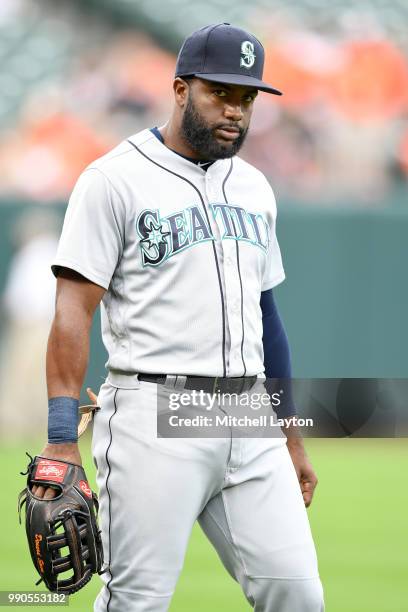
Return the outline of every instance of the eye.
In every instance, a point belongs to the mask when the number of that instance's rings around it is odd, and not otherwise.
[[[257,95],[255,92],[254,94],[250,94],[246,95],[243,97],[243,101],[246,103],[250,103],[254,101]]]
[[[222,89],[217,89],[212,92],[218,97],[225,97],[227,94],[226,90]]]

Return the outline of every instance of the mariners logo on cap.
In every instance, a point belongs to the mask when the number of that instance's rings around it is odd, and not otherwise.
[[[242,42],[241,47],[241,54],[240,65],[241,67],[250,68],[254,65],[255,61],[254,44],[247,40]]]

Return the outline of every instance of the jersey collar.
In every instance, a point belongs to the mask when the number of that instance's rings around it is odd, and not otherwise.
[[[128,140],[134,143],[140,148],[142,152],[155,162],[174,172],[185,175],[187,173],[191,176],[203,177],[208,173],[212,174],[224,173],[229,169],[231,161],[230,158],[226,159],[215,160],[208,169],[207,171],[198,164],[178,154],[167,147],[147,128],[138,134],[131,136]]]

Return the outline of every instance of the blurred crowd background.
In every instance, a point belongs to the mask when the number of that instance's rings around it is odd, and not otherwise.
[[[268,174],[279,193],[313,205],[353,201],[365,206],[379,206],[388,194],[408,179],[408,47],[407,26],[408,4],[403,0],[330,2],[326,0],[300,0],[290,3],[274,0],[189,2],[185,0],[69,0],[2,0],[0,8],[0,152],[1,196],[19,196],[42,202],[66,199],[81,169],[124,137],[144,127],[165,122],[171,101],[171,86],[176,54],[183,36],[202,25],[227,19],[251,30],[263,41],[266,51],[265,78],[284,92],[282,99],[260,95],[245,156]]]
[[[241,155],[268,175],[277,197],[281,220],[280,235],[289,280],[280,297],[294,354],[295,372],[300,376],[405,375],[400,326],[408,299],[403,280],[407,221],[408,165],[408,4],[403,0],[384,1],[274,0],[205,0],[13,0],[0,1],[0,417],[29,432],[31,425],[18,409],[10,413],[9,404],[23,406],[28,392],[42,408],[39,424],[44,422],[44,356],[46,339],[52,314],[55,283],[49,272],[69,194],[77,178],[86,165],[132,133],[165,122],[172,104],[171,88],[177,51],[184,37],[201,26],[224,20],[252,31],[263,41],[266,51],[265,79],[285,93],[281,98],[262,94],[258,97],[249,136]],[[103,378],[103,352],[97,340],[94,356],[96,385]],[[382,316],[394,320],[395,328],[391,336],[383,329]],[[387,285],[387,277],[398,276],[397,285]]]

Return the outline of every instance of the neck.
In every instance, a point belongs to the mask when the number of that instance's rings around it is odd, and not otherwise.
[[[191,148],[184,140],[181,135],[181,126],[174,119],[172,116],[167,123],[159,128],[164,140],[164,144],[169,148],[183,156],[193,159],[201,159],[198,153]]]

